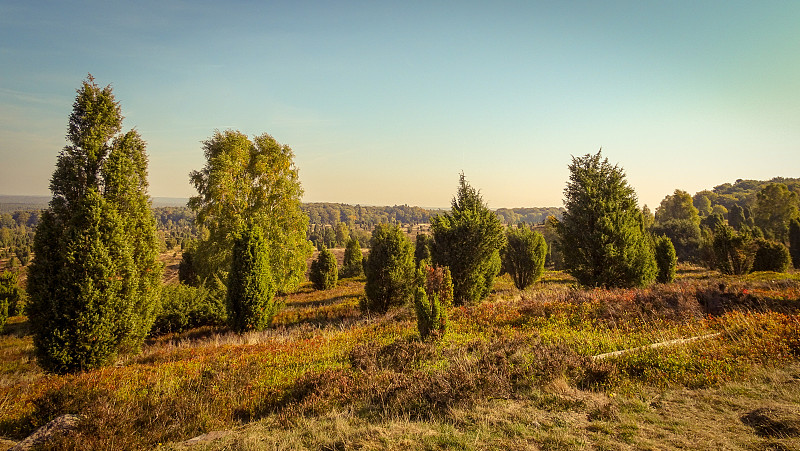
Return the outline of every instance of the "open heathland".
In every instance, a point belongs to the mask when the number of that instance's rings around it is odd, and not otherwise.
[[[298,292],[279,299],[283,305],[266,331],[235,334],[223,328],[203,328],[148,339],[141,354],[121,356],[114,366],[70,375],[45,374],[35,363],[26,317],[11,317],[0,338],[0,442],[11,446],[61,414],[78,414],[77,428],[52,437],[44,449],[487,449],[800,449],[800,274],[757,273],[733,277],[683,265],[675,283],[638,289],[581,289],[563,272],[547,271],[541,281],[520,292],[508,276],[500,277],[486,301],[452,309],[446,334],[436,341],[420,341],[412,305],[391,310],[385,315],[366,315],[358,309],[365,290],[363,278],[343,279],[331,290],[316,291],[306,282]]]

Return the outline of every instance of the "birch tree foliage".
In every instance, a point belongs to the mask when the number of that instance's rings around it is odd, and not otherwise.
[[[303,191],[299,180],[298,171],[293,162],[294,154],[289,146],[281,144],[266,133],[251,139],[239,131],[227,130],[223,132],[217,131],[203,145],[207,164],[201,170],[192,172],[189,178],[199,194],[190,199],[189,205],[197,214],[197,222],[204,230],[204,237],[198,244],[194,262],[200,279],[208,281],[215,279],[226,280],[231,264],[234,232],[250,225],[258,225],[263,232],[267,244],[273,281],[278,292],[293,292],[304,279],[307,258],[313,250],[306,238],[308,217],[300,208]]]

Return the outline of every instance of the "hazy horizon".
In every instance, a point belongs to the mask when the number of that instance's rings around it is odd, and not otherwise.
[[[0,193],[0,203],[28,203],[24,200],[50,201],[52,195],[11,195]],[[385,206],[390,207],[404,205],[421,208],[429,210],[446,210],[451,208],[451,205],[443,206],[430,206],[406,204],[351,204],[343,202],[328,202],[326,201],[314,202],[302,201],[305,203],[329,203],[333,204],[358,205],[365,207],[381,207]],[[188,202],[189,198],[174,197],[168,196],[150,196],[152,202],[154,207],[165,206],[186,206],[186,202]],[[490,207],[494,210],[505,208],[511,209],[516,208],[560,208],[564,206],[518,206],[514,207]],[[187,201],[180,203],[173,201]]]
[[[598,152],[623,168],[640,201],[653,209],[677,188],[693,193],[737,180],[800,176],[800,32],[800,2],[565,2],[422,3],[182,2],[105,3],[96,0],[42,5],[6,0],[0,7],[0,193],[49,196],[48,184],[64,141],[75,91],[89,72],[100,86],[111,84],[124,116],[123,130],[136,128],[148,143],[150,196],[188,198],[194,194],[187,174],[205,165],[201,144],[217,130],[237,129],[250,136],[267,133],[293,149],[305,195],[303,201],[372,205],[448,206],[457,188],[459,171],[480,191],[491,208],[561,206],[571,157]]]

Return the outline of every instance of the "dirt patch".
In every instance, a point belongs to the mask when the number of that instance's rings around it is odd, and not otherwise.
[[[178,273],[180,264],[182,257],[182,251],[171,250],[164,253],[160,254],[158,259],[164,266],[164,272],[162,280],[164,284],[178,283],[179,281]]]

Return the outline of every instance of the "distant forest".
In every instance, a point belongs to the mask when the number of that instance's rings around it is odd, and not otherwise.
[[[790,178],[776,177],[768,181],[748,180],[737,179],[733,184],[729,183],[725,183],[717,186],[710,190],[704,190],[696,193],[693,198],[695,206],[700,212],[701,216],[705,213],[707,203],[702,199],[707,197],[712,209],[716,204],[724,207],[726,211],[731,209],[735,204],[743,208],[752,208],[755,204],[758,192],[763,188],[772,183],[781,183],[787,186],[790,191],[800,194],[800,178]]]
[[[313,241],[334,243],[333,237],[338,225],[340,236],[344,231],[340,228],[346,225],[351,235],[357,236],[364,246],[374,225],[384,223],[396,223],[411,229],[415,226],[429,223],[431,218],[441,211],[405,205],[385,206],[366,206],[335,203],[304,203],[301,208],[310,216],[308,236]],[[7,262],[25,265],[29,260],[33,233],[38,222],[40,210],[45,209],[50,198],[43,196],[0,196],[0,258],[18,257],[17,262]],[[766,181],[738,179],[733,183],[725,183],[708,190],[698,191],[693,197],[693,202],[701,217],[718,214],[727,220],[727,214],[735,205],[747,210],[754,207],[759,190],[772,183],[784,183],[789,190],[800,194],[800,178],[776,177]],[[186,241],[197,237],[197,231],[194,225],[195,214],[186,206],[176,206],[184,200],[176,198],[153,198],[153,210],[159,231],[167,249],[182,245]],[[560,219],[564,207],[529,207],[525,208],[500,208],[494,211],[504,224],[526,223],[541,226],[549,215]]]

